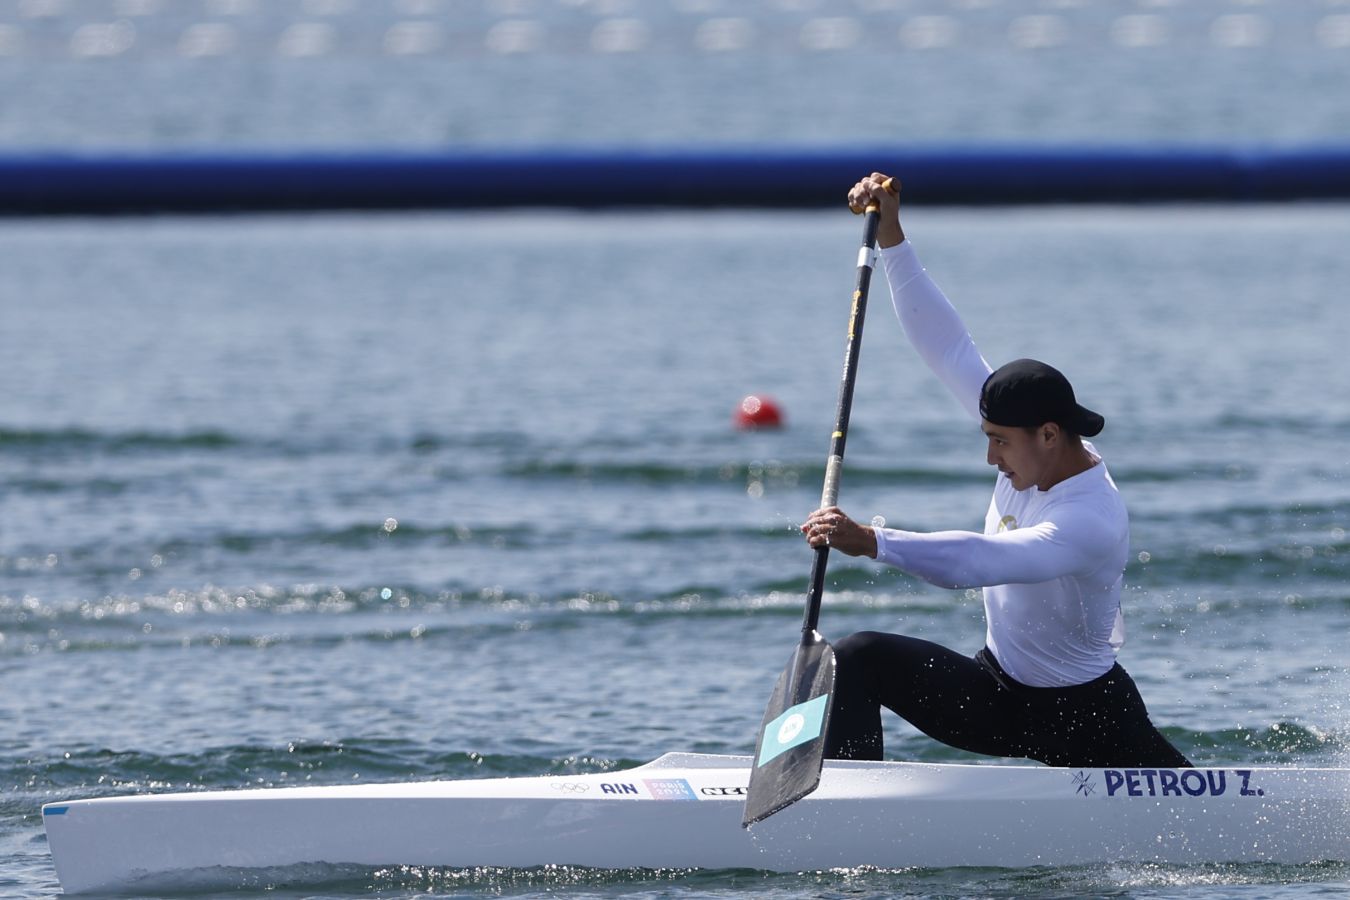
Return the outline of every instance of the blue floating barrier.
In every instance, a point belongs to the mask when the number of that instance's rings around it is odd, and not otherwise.
[[[519,149],[432,152],[99,154],[40,154],[0,156],[0,214],[95,214],[285,210],[472,208],[515,206],[612,207],[803,207],[841,203],[848,187],[861,175],[878,169],[902,176],[907,203],[984,204],[1270,201],[1350,197],[1350,147],[1274,148],[1232,147],[875,147],[850,150],[753,148],[711,149]]]

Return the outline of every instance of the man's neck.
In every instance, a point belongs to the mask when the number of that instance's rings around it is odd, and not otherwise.
[[[1048,491],[1058,484],[1084,472],[1096,465],[1097,461],[1081,442],[1077,442],[1074,446],[1066,447],[1060,460],[1047,477],[1036,485],[1042,491]]]

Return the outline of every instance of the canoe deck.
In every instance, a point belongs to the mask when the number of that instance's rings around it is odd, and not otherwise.
[[[868,865],[881,868],[1064,865],[1117,861],[1298,863],[1350,859],[1350,769],[1244,768],[1204,769],[1094,769],[894,762],[829,762],[817,792],[747,831],[740,827],[750,762],[748,757],[671,753],[637,769],[581,775],[242,790],[104,798],[47,804],[42,813],[57,872],[65,892],[112,891],[172,881],[212,870],[224,872],[315,864],[344,865],[526,868],[554,864],[610,869],[685,868],[799,871]]]

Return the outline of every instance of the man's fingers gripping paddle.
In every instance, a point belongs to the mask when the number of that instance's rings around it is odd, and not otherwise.
[[[884,215],[889,214],[893,215],[894,211],[887,208],[893,205],[898,207],[898,198],[901,185],[899,180],[881,173],[875,172],[858,182],[848,193],[849,209],[856,215],[873,208],[880,210]]]
[[[827,546],[851,556],[869,556],[875,558],[877,551],[875,534],[871,528],[864,526],[853,520],[835,506],[814,511],[800,528],[812,548]]]

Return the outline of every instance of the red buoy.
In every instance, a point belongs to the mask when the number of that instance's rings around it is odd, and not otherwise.
[[[735,426],[740,429],[777,428],[783,425],[783,416],[777,404],[770,398],[759,395],[750,395],[743,399],[735,412],[734,419]]]

